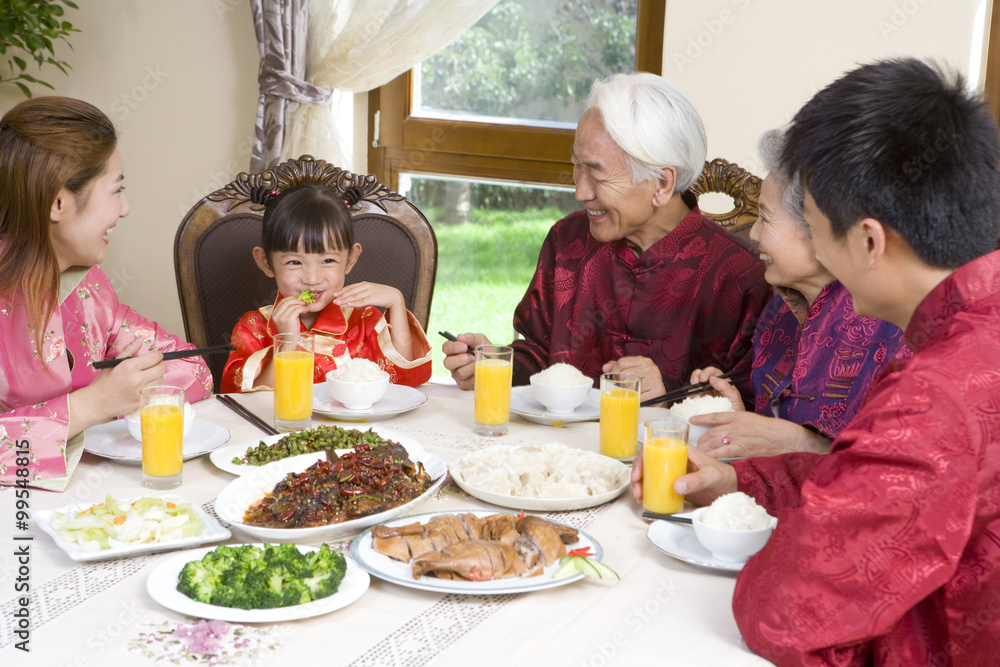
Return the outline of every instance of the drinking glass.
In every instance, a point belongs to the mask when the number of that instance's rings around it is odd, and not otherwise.
[[[643,448],[643,468],[642,499],[644,509],[655,513],[669,514],[680,512],[684,505],[684,496],[675,493],[673,487],[675,480],[687,472],[688,436],[688,425],[685,421],[673,417],[665,419],[648,421],[645,425],[645,436]]]
[[[635,375],[620,373],[608,373],[601,376],[600,385],[601,392],[600,413],[600,453],[611,458],[628,459],[635,457],[637,450],[641,377]]]
[[[311,426],[314,352],[314,339],[312,335],[299,333],[277,334],[274,338],[274,405],[275,427],[289,431]]]
[[[475,422],[474,433],[484,436],[496,436],[508,434],[509,426],[513,349],[507,346],[481,345],[476,347],[476,357],[474,382]]]
[[[181,388],[164,385],[144,388],[140,392],[140,421],[142,440],[142,485],[148,488],[159,489],[169,489],[178,487],[182,480],[183,454],[184,392]]]

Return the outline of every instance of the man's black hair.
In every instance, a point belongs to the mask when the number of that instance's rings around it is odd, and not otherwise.
[[[896,59],[860,66],[820,91],[797,113],[787,133],[780,166],[788,174],[799,174],[821,212],[830,220],[832,236],[842,239],[850,228],[863,218],[873,218],[896,231],[926,264],[941,268],[956,268],[995,249],[1000,231],[1000,134],[982,98],[968,91],[962,77],[916,59]]]

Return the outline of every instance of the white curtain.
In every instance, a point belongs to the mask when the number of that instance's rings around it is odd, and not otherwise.
[[[341,167],[350,168],[353,140],[352,123],[338,123],[338,117],[350,116],[354,93],[368,91],[384,84],[446,47],[494,6],[499,0],[309,0],[309,21],[305,80],[315,86],[334,90],[329,104],[301,104],[293,111],[290,126],[286,130],[282,154],[285,159],[307,153]]]

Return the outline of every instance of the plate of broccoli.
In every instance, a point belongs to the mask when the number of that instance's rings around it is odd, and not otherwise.
[[[177,553],[159,563],[147,579],[147,591],[156,602],[174,611],[196,617],[233,622],[280,622],[322,615],[344,607],[359,599],[369,587],[370,578],[367,572],[326,544],[316,547],[301,546],[288,543],[279,545],[258,545],[248,544],[196,549]]]

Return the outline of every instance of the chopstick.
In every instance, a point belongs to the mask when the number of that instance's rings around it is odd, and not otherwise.
[[[205,356],[223,353],[227,353],[235,349],[231,344],[222,345],[178,351],[167,352],[163,354],[163,360],[179,359],[196,356]],[[95,369],[103,369],[115,367],[120,363],[132,357],[124,357],[97,361],[92,364]]]
[[[641,402],[639,406],[644,407],[663,402],[675,402],[698,393],[711,390],[711,386],[710,382],[703,382],[683,386],[657,397],[651,398]],[[718,376],[721,379],[732,379],[733,384],[744,381],[745,378],[739,377],[735,377],[739,371],[731,371]]]
[[[446,331],[439,331],[438,333],[450,341],[455,342],[459,342],[456,336],[450,332]],[[467,352],[474,356],[475,354],[475,349],[471,346],[467,345]]]
[[[693,522],[690,517],[682,517],[671,514],[661,514],[648,511],[642,511],[642,517],[655,520],[662,520],[686,524],[692,524]]]
[[[261,430],[270,435],[279,435],[279,431],[250,411],[238,401],[229,395],[220,394],[216,394],[216,398],[225,405],[249,422]]]

